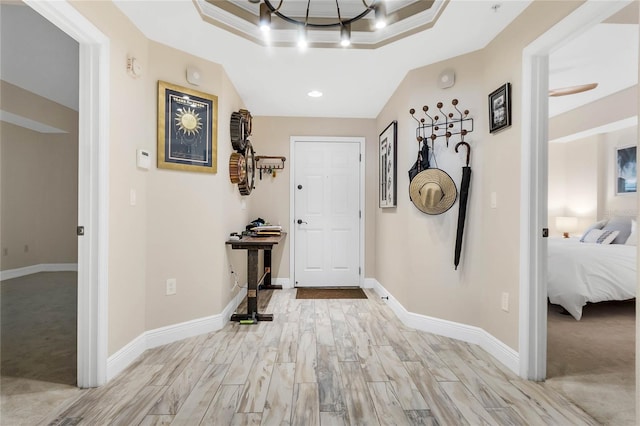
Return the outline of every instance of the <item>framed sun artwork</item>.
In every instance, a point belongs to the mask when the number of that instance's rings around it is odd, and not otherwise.
[[[217,173],[217,121],[218,103],[217,96],[174,85],[163,81],[158,81],[158,119],[157,164],[158,168],[209,173]]]

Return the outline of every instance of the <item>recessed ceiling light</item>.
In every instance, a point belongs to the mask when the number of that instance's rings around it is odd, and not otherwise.
[[[313,90],[309,92],[308,91],[308,96],[316,98],[320,97],[324,94],[323,93],[317,90]]]

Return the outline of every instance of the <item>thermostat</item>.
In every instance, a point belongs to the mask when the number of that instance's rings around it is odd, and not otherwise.
[[[148,170],[150,166],[150,156],[149,151],[142,149],[138,149],[137,152],[137,163],[136,163],[138,168]]]

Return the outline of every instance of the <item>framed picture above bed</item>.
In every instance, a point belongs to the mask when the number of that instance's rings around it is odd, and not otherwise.
[[[636,156],[637,150],[637,146],[628,146],[624,147],[615,147],[615,159],[616,163],[614,168],[615,172],[615,194],[618,195],[628,194],[637,192],[637,161]]]

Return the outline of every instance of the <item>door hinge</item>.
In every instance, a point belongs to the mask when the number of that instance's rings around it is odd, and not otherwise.
[[[543,228],[542,231],[542,237],[544,238],[548,238],[549,234],[549,229],[547,228]]]
[[[360,152],[359,157],[359,162],[363,161],[362,160],[362,155]]]
[[[359,276],[361,276],[361,267],[359,267]]]
[[[362,216],[362,212],[363,211],[359,210],[359,218],[363,217]]]

